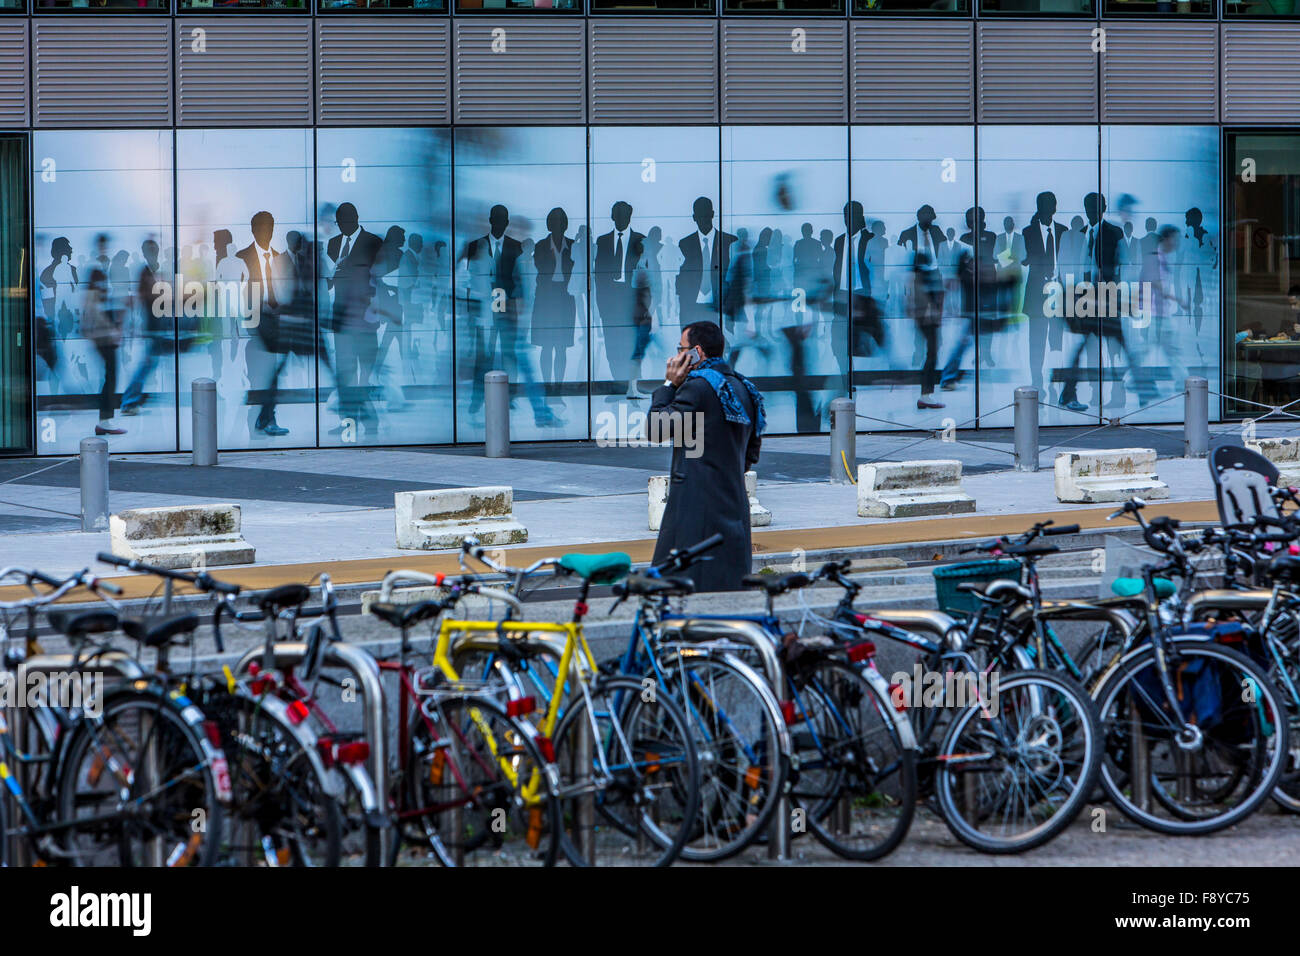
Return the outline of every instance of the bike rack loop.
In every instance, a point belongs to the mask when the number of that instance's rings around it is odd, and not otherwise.
[[[330,643],[326,651],[325,664],[341,667],[351,672],[358,680],[365,699],[364,723],[366,738],[370,745],[370,770],[381,807],[386,809],[389,796],[387,745],[387,716],[379,671],[375,658],[363,649],[344,643]],[[304,659],[307,647],[306,642],[278,642],[273,645],[275,667],[298,665]],[[234,667],[235,675],[246,674],[250,665],[256,661],[260,663],[264,653],[264,646],[259,644],[251,648],[242,655]],[[386,830],[381,837],[385,841],[393,837]],[[383,855],[386,859],[388,847],[382,846]]]
[[[763,670],[779,702],[785,693],[785,677],[772,636],[758,622],[739,619],[706,619],[686,617],[668,617],[661,621],[662,632],[675,632],[683,641],[704,642],[720,639],[730,639],[753,646],[762,661]],[[786,862],[791,861],[791,808],[788,793],[779,794],[777,809],[773,817],[771,836],[768,843],[768,855],[771,860]]]
[[[93,673],[96,668],[112,671],[114,676],[124,681],[145,679],[147,675],[134,659],[121,651],[109,650],[80,659],[74,654],[48,654],[35,656],[22,661],[20,667],[22,673],[53,673],[71,671],[75,662],[80,672]],[[11,739],[19,749],[26,744],[27,729],[25,716],[28,708],[24,705],[6,708],[6,721],[10,729]],[[28,865],[25,841],[16,832],[10,842],[10,857],[16,866]],[[29,796],[31,791],[27,762],[16,761],[11,770],[24,794]],[[17,694],[15,699],[25,700],[25,692],[20,699]]]

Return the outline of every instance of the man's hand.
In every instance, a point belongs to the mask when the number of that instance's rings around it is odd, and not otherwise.
[[[691,368],[691,360],[694,353],[688,350],[677,354],[669,358],[666,364],[665,378],[675,387],[680,387],[685,380]]]

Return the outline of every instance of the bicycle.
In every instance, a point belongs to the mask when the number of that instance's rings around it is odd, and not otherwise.
[[[816,575],[839,586],[845,593],[825,619],[806,610],[805,619],[825,624],[838,639],[847,660],[877,688],[886,682],[875,668],[876,638],[880,636],[921,652],[918,666],[925,675],[941,676],[942,691],[933,702],[898,683],[889,685],[890,699],[911,719],[916,763],[914,790],[933,802],[953,835],[972,848],[989,853],[1020,853],[1040,846],[1063,832],[1081,812],[1100,770],[1101,737],[1092,703],[1076,682],[1054,671],[1024,669],[1005,674],[979,666],[969,650],[966,632],[945,614],[931,615],[944,621],[933,639],[887,621],[887,614],[860,613],[853,607],[862,587],[846,576],[851,562],[829,562]]]
[[[22,655],[5,652],[5,668],[21,672],[28,667],[68,667],[73,674],[86,674],[96,664],[109,667],[123,679],[105,691],[95,706],[70,709],[53,704],[38,709],[23,740],[8,732],[9,721],[0,714],[0,773],[19,820],[5,822],[5,857],[9,835],[15,836],[35,860],[53,864],[155,866],[213,865],[217,860],[223,835],[223,806],[232,796],[226,760],[210,720],[184,695],[147,676],[137,664],[94,638],[116,631],[120,621],[114,610],[47,610],[47,620],[75,646],[72,654],[42,657],[34,635],[35,612],[82,586],[108,601],[121,590],[84,570],[63,581],[32,571],[6,567],[0,580],[20,575],[31,590],[38,581],[52,590],[29,598],[0,603],[0,612],[27,612],[30,631]],[[175,637],[174,632],[147,630],[141,636],[160,647]],[[29,788],[7,766],[10,760],[19,771],[39,771]],[[8,625],[3,621],[0,633],[8,647]],[[26,749],[33,734],[36,749]]]
[[[487,594],[503,602],[508,611],[502,620],[440,619],[432,664],[451,683],[462,680],[453,660],[457,640],[477,641],[507,662],[558,654],[554,692],[544,707],[529,714],[544,748],[552,753],[561,776],[560,799],[562,810],[561,850],[572,865],[669,865],[680,855],[699,809],[700,766],[689,723],[669,695],[645,694],[641,680],[601,671],[587,643],[582,626],[591,585],[613,584],[627,575],[631,559],[620,553],[594,555],[573,554],[539,560],[527,568],[513,568],[494,561],[472,537],[465,540],[460,560],[470,557],[512,580],[515,591],[526,578],[549,566],[558,577],[577,576],[580,590],[568,623],[519,620],[523,602],[507,590]],[[491,679],[510,684],[510,667],[497,667]],[[532,781],[524,787],[526,796],[536,791]],[[415,572],[411,579],[428,580]]]

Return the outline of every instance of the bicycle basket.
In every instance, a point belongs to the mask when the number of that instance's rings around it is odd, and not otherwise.
[[[995,559],[981,561],[944,565],[933,569],[938,610],[957,615],[975,615],[981,603],[971,594],[957,589],[957,584],[970,583],[985,586],[997,580],[1007,579],[1020,581],[1020,563],[1012,559]]]

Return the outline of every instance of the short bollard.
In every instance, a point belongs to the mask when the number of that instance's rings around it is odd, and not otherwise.
[[[1018,387],[1014,394],[1014,419],[1013,423],[1015,459],[1015,467],[1016,471],[1031,472],[1038,471],[1039,465],[1039,391],[1032,387]]]
[[[1192,376],[1185,379],[1185,410],[1184,417],[1185,425],[1184,458],[1204,458],[1208,456],[1209,446],[1209,383],[1204,377]]]
[[[93,437],[81,439],[79,451],[80,460],[81,530],[85,532],[107,531],[109,527],[109,499],[108,444],[107,439]]]
[[[503,371],[494,370],[486,373],[485,380],[484,414],[485,422],[485,457],[494,458],[510,457],[510,404],[508,375]]]
[[[215,466],[218,462],[217,427],[217,390],[215,381],[207,378],[194,379],[191,386],[192,416],[192,466]]]
[[[856,463],[856,404],[852,398],[837,398],[832,401],[830,407],[830,482],[837,484],[852,484]]]

